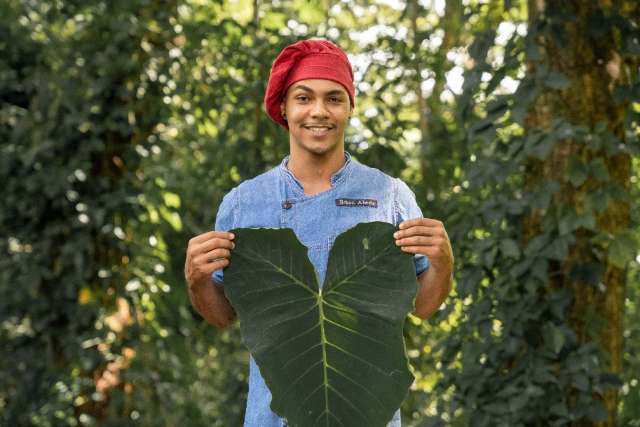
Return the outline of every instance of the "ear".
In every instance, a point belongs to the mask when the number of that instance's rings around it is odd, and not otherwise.
[[[282,115],[284,118],[286,115],[285,104],[283,100],[280,105],[281,116]]]

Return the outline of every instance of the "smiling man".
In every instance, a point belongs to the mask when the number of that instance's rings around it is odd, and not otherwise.
[[[361,222],[383,221],[400,227],[394,235],[395,243],[405,252],[414,254],[418,290],[413,314],[425,319],[435,312],[450,292],[453,261],[451,246],[444,225],[440,221],[423,217],[414,195],[405,183],[378,170],[358,163],[344,149],[345,129],[355,105],[355,94],[352,69],[346,54],[333,43],[323,40],[304,40],[285,47],[273,63],[264,102],[269,117],[288,131],[290,152],[277,167],[239,185],[227,194],[219,207],[214,230],[196,236],[189,241],[185,265],[185,275],[192,303],[198,312],[210,323],[221,329],[233,323],[236,314],[223,293],[223,270],[231,261],[234,246],[232,234],[227,230],[243,227],[291,228],[308,250],[308,255],[318,274],[320,284],[324,282],[329,252],[336,236]],[[244,427],[281,427],[287,423],[270,410],[271,395],[253,358],[250,362],[249,390]],[[399,409],[387,427],[401,426]]]

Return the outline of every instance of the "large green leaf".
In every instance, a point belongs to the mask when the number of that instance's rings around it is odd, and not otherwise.
[[[381,222],[361,223],[337,237],[330,253],[325,284],[320,290],[315,270],[307,257],[307,250],[290,229],[235,229],[235,247],[230,265],[225,271],[225,293],[238,314],[243,340],[254,357],[273,396],[271,406],[273,411],[287,419],[290,425],[307,427],[318,426],[385,426],[402,402],[413,379],[409,369],[402,333],[404,320],[412,307],[416,292],[416,280],[412,256],[401,251],[394,243],[393,225]]]

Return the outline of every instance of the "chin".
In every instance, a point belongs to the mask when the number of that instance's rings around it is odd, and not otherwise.
[[[323,155],[330,152],[334,151],[338,145],[338,144],[334,142],[328,143],[319,143],[303,143],[300,145],[302,149],[311,153],[318,155]]]

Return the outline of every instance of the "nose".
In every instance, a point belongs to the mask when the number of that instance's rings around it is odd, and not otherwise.
[[[311,112],[311,116],[314,118],[325,118],[328,116],[328,112],[324,103],[322,99],[317,99],[314,103]]]

